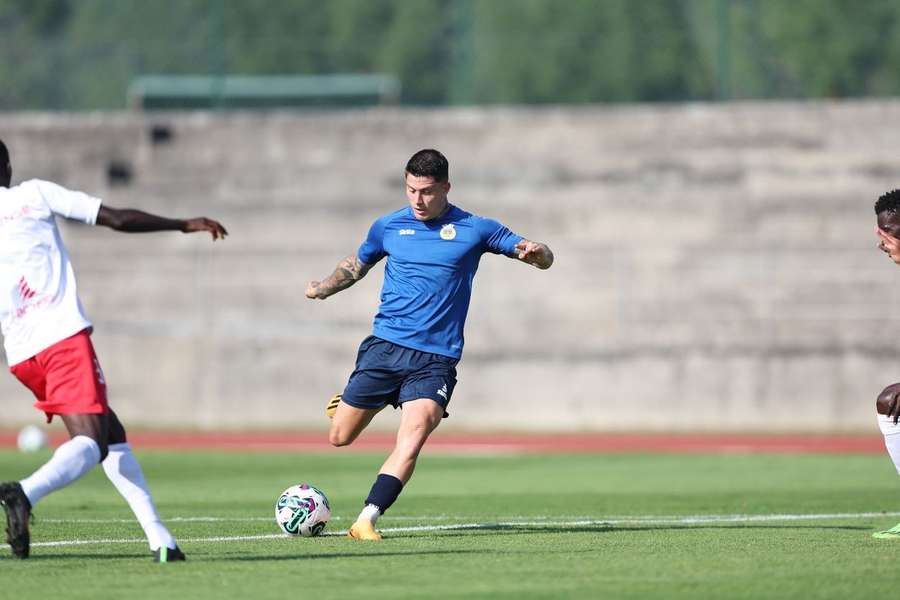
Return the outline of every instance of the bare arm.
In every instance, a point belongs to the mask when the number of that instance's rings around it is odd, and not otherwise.
[[[554,256],[549,247],[545,244],[531,241],[526,239],[522,239],[516,244],[515,248],[517,252],[517,259],[531,265],[543,270],[550,268],[554,261]]]
[[[352,254],[340,262],[332,274],[322,281],[310,281],[305,293],[309,299],[324,299],[351,286],[365,276],[372,266],[359,260],[356,254]]]
[[[876,400],[876,409],[878,414],[885,415],[892,419],[895,426],[900,420],[900,383],[896,383],[888,386],[880,393]]]
[[[97,218],[97,224],[122,232],[135,233],[162,231],[179,231],[186,233],[206,231],[210,233],[213,240],[222,239],[228,234],[225,228],[217,221],[203,217],[187,219],[171,219],[132,209],[118,209],[101,205]]]

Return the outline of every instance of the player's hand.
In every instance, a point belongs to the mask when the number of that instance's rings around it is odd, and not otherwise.
[[[900,239],[895,238],[877,225],[875,227],[875,233],[879,240],[877,247],[888,255],[895,262],[900,261]]]
[[[217,221],[203,217],[186,219],[182,231],[185,233],[200,232],[205,231],[210,233],[213,240],[224,239],[228,234],[225,228]]]
[[[885,415],[893,419],[893,422],[896,426],[900,420],[900,383],[895,383],[886,387],[878,396],[876,402],[876,409],[879,414]]]
[[[325,299],[319,295],[318,287],[320,283],[319,281],[310,281],[306,289],[305,294],[307,298],[312,299]]]
[[[528,240],[522,239],[516,244],[515,249],[517,253],[517,258],[522,261],[542,269],[546,269],[552,264],[553,256],[549,249],[546,245]]]

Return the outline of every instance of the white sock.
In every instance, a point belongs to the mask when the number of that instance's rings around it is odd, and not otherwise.
[[[86,474],[100,461],[100,450],[98,444],[89,437],[80,435],[74,437],[57,448],[50,460],[30,476],[20,482],[24,492],[33,506],[45,496],[54,491],[64,487]]]
[[[164,545],[172,550],[176,545],[176,541],[169,531],[162,523],[151,496],[140,466],[127,443],[109,445],[109,454],[102,464],[104,471],[109,479],[128,503],[144,531],[151,549],[155,550]]]
[[[372,524],[374,526],[381,514],[380,508],[372,504],[367,504],[358,516],[357,521],[364,518],[369,520]]]

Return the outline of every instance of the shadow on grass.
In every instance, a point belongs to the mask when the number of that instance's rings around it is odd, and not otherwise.
[[[148,562],[152,562],[152,556],[149,552],[143,553],[118,553],[114,554],[108,553],[55,553],[49,554],[33,550],[29,558],[24,560],[8,557],[8,559],[14,562],[27,563],[38,562],[48,560],[57,560],[76,559],[80,560],[89,559],[112,560],[121,560],[144,559]],[[7,557],[2,557],[1,560]]]
[[[387,531],[385,541],[414,539],[470,537],[474,534],[488,536],[547,534],[642,532],[724,530],[788,530],[873,531],[873,527],[861,525],[770,524],[748,523],[725,524],[713,523],[653,526],[602,524],[574,526],[544,526],[496,523],[486,523],[477,525],[427,532],[393,532]],[[188,550],[189,562],[193,558],[200,562],[235,561],[239,562],[308,560],[323,559],[393,557],[402,556],[490,554],[494,551],[474,549],[455,549],[411,550],[405,551],[389,550],[390,546],[379,544],[366,544],[367,551],[334,552],[277,556],[223,556],[216,553]],[[141,559],[151,562],[151,555],[145,552],[103,553],[46,553],[38,551],[25,561],[8,556],[0,556],[0,561],[32,563],[53,560],[126,560]]]
[[[418,550],[381,552],[373,547],[373,552],[340,552],[283,556],[242,556],[214,557],[215,561],[285,561],[319,559],[354,558],[372,558],[406,556],[441,555],[486,554],[493,553],[487,550]]]
[[[593,525],[559,527],[506,524],[482,524],[477,526],[426,532],[405,532],[387,533],[388,539],[435,537],[461,537],[477,533],[488,535],[506,534],[575,533],[651,532],[656,531],[694,531],[715,529],[722,530],[757,530],[761,529],[782,530],[829,530],[872,531],[871,527],[866,526],[840,525],[784,525],[740,524],[695,524],[652,526],[635,526],[605,525],[601,524]]]

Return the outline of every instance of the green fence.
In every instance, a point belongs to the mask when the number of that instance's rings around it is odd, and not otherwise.
[[[269,76],[141,76],[134,80],[128,88],[129,106],[140,109],[270,107],[351,106],[382,104],[395,104],[399,99],[400,83],[394,76],[376,74],[372,75]]]

